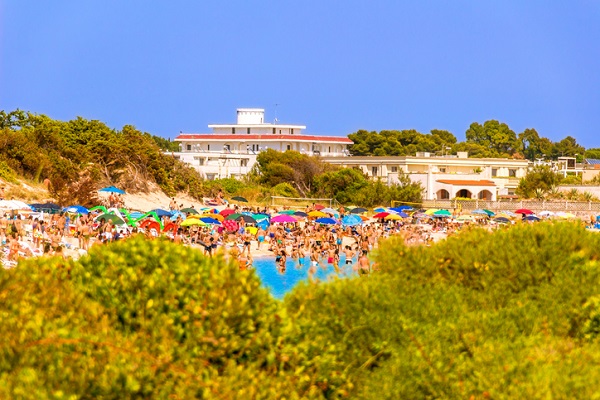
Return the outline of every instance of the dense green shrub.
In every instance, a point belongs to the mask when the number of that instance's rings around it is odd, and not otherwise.
[[[370,398],[374,399],[419,398],[593,398],[600,389],[600,342],[597,337],[600,330],[600,237],[575,223],[523,224],[493,233],[480,229],[469,230],[429,247],[406,247],[399,237],[384,242],[375,256],[379,272],[363,278],[338,279],[324,284],[302,283],[279,303],[268,294],[251,271],[243,271],[220,257],[206,258],[194,249],[138,238],[93,249],[77,263],[56,258],[26,261],[13,270],[0,271],[0,398],[131,398]]]

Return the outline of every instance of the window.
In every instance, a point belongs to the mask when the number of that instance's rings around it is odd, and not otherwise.
[[[247,129],[247,134],[250,134],[251,130],[251,129],[249,126]]]
[[[230,150],[230,146],[229,144],[225,144],[223,150],[224,148],[224,152],[230,153],[231,152]]]
[[[279,134],[281,134],[281,130],[279,130]]]
[[[398,171],[398,167],[396,166],[391,166],[391,172],[393,173],[397,173]]]
[[[290,129],[290,134],[294,135],[292,134],[294,134],[294,130],[292,129]]]
[[[195,156],[194,159],[196,161],[198,161],[198,165],[201,166],[205,165],[204,164],[204,160],[205,161],[204,157],[199,157]]]
[[[498,169],[496,168],[492,168],[492,172],[491,173],[492,177],[494,177],[498,176]]]
[[[232,127],[232,132],[230,133],[235,134],[236,132],[236,128],[234,127]]]
[[[241,159],[240,161],[240,165],[243,167],[247,167],[248,165],[248,159]]]
[[[207,147],[207,151],[210,151],[210,144],[208,144]]]
[[[291,150],[291,146],[289,143],[287,146],[287,150]]]
[[[446,173],[446,167],[440,167],[439,170],[440,173]]]
[[[331,146],[328,147],[328,152],[331,153]]]
[[[378,167],[372,167],[372,176],[378,176]]]
[[[515,169],[509,169],[509,177],[516,177],[516,172],[518,171]]]
[[[191,144],[187,144],[186,149],[189,151],[193,150],[192,149],[192,145]]]
[[[276,128],[272,128],[272,134],[276,134]]]

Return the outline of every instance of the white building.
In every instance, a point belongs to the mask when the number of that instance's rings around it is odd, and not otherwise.
[[[212,179],[233,177],[238,178],[250,172],[256,161],[256,157],[259,152],[270,148],[279,151],[294,150],[304,154],[325,156],[329,158],[336,158],[348,156],[348,146],[354,143],[346,137],[307,135],[301,133],[307,126],[272,123],[265,122],[264,109],[244,108],[237,110],[237,124],[214,124],[207,126],[212,129],[212,133],[199,134],[191,133],[182,133],[174,139],[180,143],[180,152],[172,154],[177,158],[191,165],[207,179]]]
[[[528,160],[521,160],[494,158],[468,158],[467,152],[459,152],[458,154],[439,157],[433,156],[429,153],[420,153],[415,156],[377,156],[349,157],[338,159],[331,157],[323,157],[323,161],[344,167],[353,167],[358,168],[368,176],[374,178],[379,178],[390,184],[398,182],[398,176],[400,172],[406,174],[414,182],[420,182],[424,190],[423,198],[428,200],[441,199],[451,199],[456,197],[489,200],[496,200],[502,196],[512,196],[519,183],[520,179],[527,174],[529,164]]]

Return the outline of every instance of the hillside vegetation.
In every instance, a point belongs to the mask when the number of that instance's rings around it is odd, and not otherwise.
[[[131,126],[124,126],[122,130],[111,129],[102,122],[80,118],[66,122],[54,120],[48,117],[18,110],[11,112],[0,111],[0,178],[8,182],[15,182],[20,176],[37,183],[48,179],[50,193],[59,203],[91,205],[95,203],[94,192],[104,186],[113,184],[132,192],[148,190],[149,184],[156,184],[168,194],[184,191],[199,198],[203,193],[202,179],[196,171],[162,152],[158,145],[162,140],[147,133],[143,133]]]
[[[0,398],[255,398],[274,399],[289,398],[442,399],[591,398],[600,390],[600,342],[600,237],[573,223],[522,225],[492,233],[477,228],[429,247],[406,247],[399,238],[384,242],[376,257],[379,271],[367,278],[341,279],[329,283],[300,285],[281,302],[272,299],[252,271],[242,271],[222,258],[206,258],[196,250],[163,241],[149,241],[139,238],[94,248],[76,263],[58,258],[30,260],[11,270],[0,270]]]
[[[169,196],[182,192],[198,199],[213,197],[221,190],[229,197],[242,196],[255,203],[267,204],[271,195],[291,197],[333,197],[340,203],[349,203],[367,206],[389,204],[392,200],[412,202],[420,202],[422,188],[401,174],[398,184],[390,186],[379,181],[372,181],[360,170],[334,167],[321,161],[319,157],[308,156],[295,151],[277,152],[271,149],[260,153],[254,171],[242,180],[230,178],[205,182],[197,171],[171,156],[168,152],[178,150],[178,144],[136,129],[128,124],[120,130],[112,129],[100,121],[79,118],[66,122],[54,120],[46,116],[17,110],[10,112],[0,111],[0,180],[16,184],[23,178],[34,185],[46,181],[51,196],[61,205],[78,204],[89,206],[97,204],[96,191],[105,186],[114,185],[131,193],[152,190],[157,186]]]

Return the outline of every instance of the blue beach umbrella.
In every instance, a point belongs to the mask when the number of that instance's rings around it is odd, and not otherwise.
[[[152,211],[156,213],[158,217],[169,216],[169,218],[172,214],[171,212],[161,209],[154,209],[150,211]]]
[[[200,218],[200,220],[207,224],[216,225],[221,225],[221,223],[217,220],[213,218],[209,217],[204,217]]]
[[[315,222],[320,224],[329,225],[333,225],[337,224],[338,221],[332,218],[317,218]]]
[[[341,222],[343,226],[353,226],[360,225],[363,221],[361,217],[355,214],[351,214],[342,218]]]
[[[113,186],[109,186],[98,190],[100,192],[114,193],[121,194],[125,194],[127,193],[123,190],[116,188],[118,187]]]
[[[374,212],[378,213],[382,212],[386,212],[387,211],[386,208],[382,207],[378,207],[374,209]]]
[[[88,209],[80,205],[72,205],[63,209],[63,212],[71,213],[76,214],[86,214],[86,216],[89,212]]]
[[[393,207],[388,210],[390,210],[396,212],[400,212],[413,210],[414,209],[410,206],[404,205],[403,206]]]

